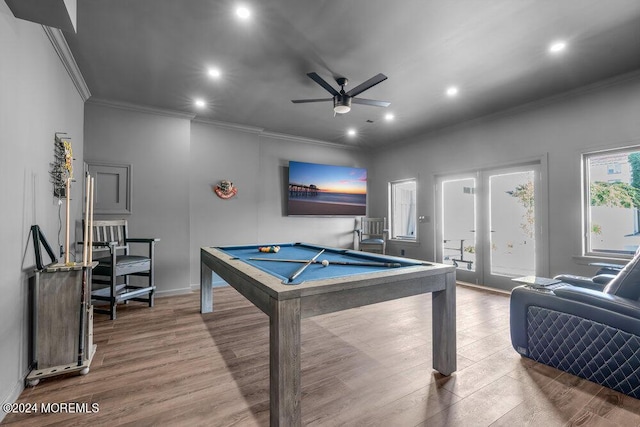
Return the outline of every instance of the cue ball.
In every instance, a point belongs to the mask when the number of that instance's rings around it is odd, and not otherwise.
[[[327,266],[329,265],[329,261],[325,259],[326,260],[324,260],[321,262],[322,266],[326,267]]]

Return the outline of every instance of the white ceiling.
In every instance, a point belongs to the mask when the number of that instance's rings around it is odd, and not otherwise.
[[[198,114],[200,118],[245,125],[276,132],[367,148],[390,144],[443,127],[496,112],[640,69],[640,0],[248,0],[244,3],[252,9],[251,19],[242,23],[234,16],[235,0],[84,0],[78,1],[77,34],[64,33],[94,98]],[[330,97],[329,93],[305,75],[314,71],[337,88],[333,77],[345,76],[350,80],[347,91],[380,72],[389,78],[359,96],[392,102],[389,108],[355,105],[348,114],[334,117],[331,103],[291,104],[292,99]],[[569,45],[562,55],[549,55],[547,46],[556,39],[565,39]],[[218,66],[223,73],[219,81],[207,77],[207,66]],[[459,86],[460,94],[451,100],[443,92],[452,84]],[[204,98],[209,105],[201,111],[193,106],[194,98]],[[359,130],[355,139],[345,136],[349,126]],[[387,123],[383,118],[385,112],[392,112],[397,119]]]

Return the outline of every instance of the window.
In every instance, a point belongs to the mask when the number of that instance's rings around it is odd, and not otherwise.
[[[622,164],[618,163],[612,163],[614,164],[609,164],[607,168],[608,169],[607,173],[610,174],[618,174],[622,173]]]
[[[416,199],[417,187],[415,178],[399,181],[389,183],[390,211],[390,215],[391,239],[406,240],[416,240]]]
[[[604,256],[625,256],[633,254],[640,242],[640,146],[622,149],[596,152],[583,155],[584,187],[584,249],[585,255]],[[610,174],[616,174],[615,180],[611,178]]]

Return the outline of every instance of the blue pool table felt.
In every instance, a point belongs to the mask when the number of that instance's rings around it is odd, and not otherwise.
[[[348,250],[337,250],[320,246],[295,243],[273,244],[268,246],[280,246],[279,252],[275,253],[260,252],[257,245],[217,247],[222,251],[282,280],[287,284],[294,285],[307,281],[350,276],[358,274],[370,273],[419,265],[428,264],[415,260]],[[286,280],[305,264],[304,263],[290,262],[282,262],[263,260],[253,260],[249,258],[310,260],[325,248],[325,251],[316,259],[317,263],[310,264],[293,282],[289,283]],[[378,266],[342,265],[331,263],[336,262],[375,262],[400,264],[396,267]],[[325,267],[319,263],[326,259],[330,264]]]

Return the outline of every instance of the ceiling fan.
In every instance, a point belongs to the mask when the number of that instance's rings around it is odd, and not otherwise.
[[[356,98],[356,96],[387,79],[385,75],[380,73],[345,93],[344,86],[348,84],[348,79],[343,77],[336,78],[336,82],[342,88],[339,92],[334,88],[315,72],[307,73],[307,75],[331,94],[333,98],[306,99],[292,100],[293,103],[305,103],[329,101],[333,100],[334,106],[334,112],[340,114],[344,114],[350,111],[352,103],[382,107],[388,107],[390,102],[381,101],[361,98]]]

